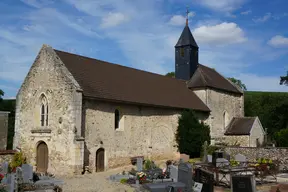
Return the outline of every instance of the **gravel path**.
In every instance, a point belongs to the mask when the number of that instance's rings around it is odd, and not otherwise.
[[[117,168],[119,169],[110,170],[106,172],[96,173],[81,175],[74,176],[69,178],[61,177],[59,178],[65,182],[65,183],[63,187],[63,191],[66,192],[126,192],[131,192],[136,191],[132,188],[126,185],[116,182],[112,182],[107,179],[111,175],[115,174],[120,173],[124,170],[126,171],[131,170],[132,166],[126,166],[128,167]]]

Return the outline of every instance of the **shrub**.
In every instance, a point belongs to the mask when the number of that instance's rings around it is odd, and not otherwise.
[[[22,152],[18,152],[16,153],[15,153],[12,160],[9,165],[10,165],[10,167],[12,170],[13,172],[15,169],[16,168],[22,165],[22,164],[26,164],[26,159],[23,154]]]
[[[200,123],[195,113],[191,110],[184,110],[178,120],[178,127],[175,137],[176,135],[176,140],[178,148],[179,153],[184,153],[188,155],[192,158],[201,156],[200,155],[202,146],[206,140],[210,144],[210,129],[208,125],[206,125],[202,122]]]
[[[127,183],[128,179],[123,178],[123,179],[120,180],[120,183],[124,184]]]

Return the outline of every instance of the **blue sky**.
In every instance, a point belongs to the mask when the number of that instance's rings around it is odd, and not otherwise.
[[[163,0],[44,0],[0,0],[0,89],[4,90],[6,98],[12,98],[16,96],[18,90],[42,45],[47,44],[57,49],[75,53],[152,72],[163,74],[174,70],[174,46],[185,24],[185,11],[187,4],[190,8],[189,25],[200,48],[200,63],[214,68],[225,76],[238,78],[252,91],[283,91],[288,92],[288,86],[279,86],[279,76],[285,75],[288,68],[288,0]]]

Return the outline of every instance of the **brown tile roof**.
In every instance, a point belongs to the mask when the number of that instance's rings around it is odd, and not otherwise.
[[[148,105],[166,107],[186,109],[192,109],[202,111],[210,111],[210,109],[197,97],[193,91],[188,89],[185,81],[180,80],[169,77],[135,69],[90,58],[69,53],[57,50],[54,50],[82,88],[84,96],[89,97],[113,101],[124,102],[134,104]]]
[[[234,117],[231,121],[227,127],[225,132],[224,135],[250,135],[250,132],[252,128],[253,124],[255,121],[256,117]]]
[[[215,70],[206,66],[199,64],[197,70],[189,81],[188,83],[188,87],[193,89],[194,88],[199,88],[208,87],[226,91],[229,92],[241,94],[243,94],[243,92],[236,86],[227,79],[220,74]]]

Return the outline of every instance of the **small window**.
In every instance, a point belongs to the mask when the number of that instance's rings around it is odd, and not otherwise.
[[[119,128],[120,118],[119,110],[117,108],[115,111],[115,130]]]
[[[40,110],[41,116],[40,120],[41,126],[48,126],[48,103],[46,97],[43,95],[41,95],[41,108]]]
[[[180,53],[181,57],[184,57],[184,52],[185,54],[184,49],[185,48],[180,48]]]

